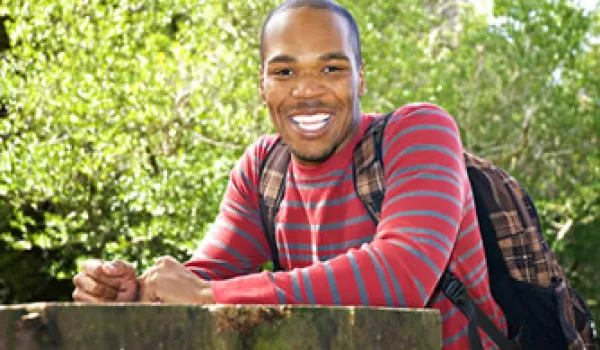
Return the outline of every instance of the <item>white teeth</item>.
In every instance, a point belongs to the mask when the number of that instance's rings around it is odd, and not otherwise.
[[[306,115],[297,115],[292,117],[292,121],[301,129],[305,131],[312,132],[318,131],[326,126],[331,118],[331,114],[326,114],[320,113],[322,114]]]
[[[305,124],[301,123],[297,125],[302,129],[308,131],[316,131],[320,129],[325,126],[326,126],[327,123],[317,123]]]
[[[331,115],[327,114],[316,114],[314,115],[299,115],[292,117],[292,120],[297,123],[320,123],[327,122]]]

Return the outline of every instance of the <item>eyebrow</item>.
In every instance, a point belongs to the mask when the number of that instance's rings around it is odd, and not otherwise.
[[[279,55],[272,57],[267,63],[267,64],[278,63],[289,63],[298,61],[293,57],[288,55]]]
[[[331,53],[327,53],[319,57],[319,60],[325,61],[334,60],[341,60],[350,61],[349,57],[345,54],[341,52],[333,52]]]
[[[349,57],[345,54],[341,52],[333,52],[327,53],[319,56],[319,61],[341,60],[350,61]],[[266,64],[281,63],[290,63],[297,62],[297,59],[291,56],[287,55],[278,55],[271,58]]]

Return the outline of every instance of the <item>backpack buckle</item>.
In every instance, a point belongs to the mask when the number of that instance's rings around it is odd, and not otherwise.
[[[457,278],[453,274],[446,272],[443,277],[441,281],[441,288],[444,294],[448,298],[456,305],[457,305],[469,298],[465,285]]]

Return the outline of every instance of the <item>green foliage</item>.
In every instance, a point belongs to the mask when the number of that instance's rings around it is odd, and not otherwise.
[[[0,302],[19,302],[44,299],[68,299],[71,287],[68,282],[79,260],[91,257],[122,258],[136,263],[141,271],[158,256],[168,254],[186,260],[216,215],[229,170],[246,145],[259,135],[271,131],[266,111],[258,100],[259,32],[263,18],[276,1],[249,0],[215,1],[168,0],[160,1],[131,0],[41,1],[11,0],[0,7],[0,105],[0,180]],[[600,249],[600,240],[594,235],[600,219],[600,145],[600,75],[600,18],[597,12],[586,12],[564,1],[495,1],[494,24],[468,6],[452,7],[447,1],[340,0],[354,13],[361,29],[368,93],[363,99],[363,110],[387,111],[408,102],[424,100],[441,104],[458,119],[466,147],[496,161],[519,179],[537,201],[548,239],[578,288],[596,306],[600,289],[594,282],[600,279],[600,267],[594,256]]]
[[[257,36],[258,18],[251,22],[251,8],[237,9],[220,3],[197,5],[192,3],[124,1],[110,4],[104,1],[76,2],[12,2],[4,10],[12,20],[6,22],[12,45],[1,62],[2,88],[0,98],[10,111],[0,124],[2,143],[0,190],[1,202],[0,240],[6,252],[0,261],[1,276],[9,286],[40,283],[9,272],[14,259],[37,250],[63,252],[53,258],[38,256],[46,263],[31,268],[36,272],[65,279],[73,275],[76,260],[90,257],[121,258],[136,262],[141,269],[149,266],[157,255],[169,254],[186,259],[216,213],[229,170],[247,143],[267,129],[263,113],[259,113],[256,83],[252,79],[258,68],[258,58],[247,53],[256,51],[256,41],[242,38]],[[25,287],[34,294],[11,292],[10,299],[16,301],[41,297],[36,289]]]

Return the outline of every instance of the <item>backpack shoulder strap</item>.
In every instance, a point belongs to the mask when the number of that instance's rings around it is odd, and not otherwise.
[[[353,177],[355,190],[360,199],[374,222],[378,224],[381,211],[381,207],[385,194],[385,176],[383,164],[382,150],[383,136],[387,123],[393,112],[381,117],[377,118],[371,122],[362,138],[355,147],[353,155]]]
[[[273,271],[280,271],[282,268],[279,260],[275,234],[275,217],[279,209],[285,190],[286,178],[288,166],[291,158],[291,154],[286,144],[280,138],[272,146],[262,163],[259,173],[259,187],[258,191],[259,207],[263,229],[270,248],[273,267]]]

